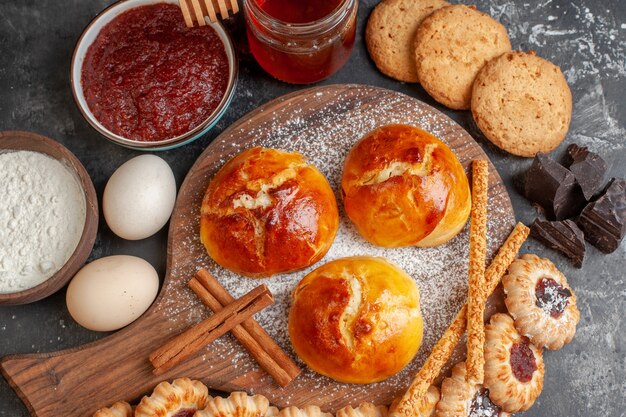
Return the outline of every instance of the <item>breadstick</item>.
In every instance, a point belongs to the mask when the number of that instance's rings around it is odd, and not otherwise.
[[[434,347],[430,355],[399,402],[390,411],[389,417],[415,417],[418,413],[419,406],[427,390],[448,360],[463,334],[465,330],[467,321],[467,305],[465,303],[442,337]],[[506,270],[516,257],[521,246],[528,236],[529,230],[524,224],[518,223],[498,252],[485,273],[486,291],[487,297],[495,290]]]
[[[427,390],[425,395],[423,396],[420,404],[417,410],[418,410],[416,417],[431,417],[435,415],[435,411],[437,404],[441,399],[441,392],[439,388],[435,385],[430,385]],[[394,410],[401,399],[401,397],[396,397],[392,402],[388,409],[389,410]],[[338,412],[336,417],[340,417]],[[383,417],[387,417],[388,413]]]
[[[484,325],[484,316],[486,296],[485,271],[487,227],[488,162],[484,160],[474,160],[472,167],[472,201],[470,227],[470,245],[467,314],[467,353],[466,366],[467,370],[466,381],[475,384],[482,384],[484,377],[484,344],[485,340]]]
[[[522,245],[526,240],[531,230],[522,223],[517,223],[514,229],[500,248],[485,273],[486,290],[485,294],[487,298],[493,293],[504,275],[507,269],[515,259]]]

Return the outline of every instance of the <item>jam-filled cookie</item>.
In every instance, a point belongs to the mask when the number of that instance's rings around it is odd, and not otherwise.
[[[227,398],[216,397],[208,401],[204,410],[199,410],[193,417],[269,417],[269,415],[277,415],[276,409],[269,406],[269,402],[267,398],[261,395],[248,396],[245,392],[234,392]]]
[[[505,411],[511,413],[528,410],[542,391],[544,375],[544,364],[541,349],[532,344],[528,338],[519,334],[515,328],[513,320],[509,315],[500,313],[492,316],[489,324],[485,326],[485,366],[484,385],[489,391],[489,396],[491,400]]]
[[[492,402],[489,391],[481,385],[466,382],[466,367],[465,362],[460,362],[453,367],[451,376],[443,380],[441,387],[441,399],[438,403],[436,409],[436,417],[508,417],[510,414],[502,410],[502,408]]]
[[[505,303],[510,314],[514,319],[517,330],[522,334],[528,336],[534,345],[552,350],[559,349],[571,341],[575,333],[580,314],[576,304],[576,296],[568,284],[565,276],[547,259],[542,259],[534,255],[525,255],[511,264],[509,272],[502,280],[506,297]]]
[[[94,413],[93,417],[132,417],[133,415],[132,409],[130,405],[126,402],[115,402],[111,407],[99,409]]]
[[[167,382],[163,382],[156,386],[151,396],[143,398],[135,411],[135,417],[152,417],[156,416],[167,417],[192,417],[199,410],[204,408],[211,397],[209,397],[207,387],[199,381],[192,380],[188,378],[180,378],[174,380],[171,384]]]

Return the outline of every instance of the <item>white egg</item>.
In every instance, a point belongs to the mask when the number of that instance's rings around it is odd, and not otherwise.
[[[122,165],[115,171],[106,184],[103,197],[103,211],[106,222],[112,231],[117,235],[128,240],[138,240],[146,238],[158,232],[168,221],[172,213],[176,198],[176,183],[172,170],[164,160],[154,155],[147,154],[133,158]]]
[[[137,257],[124,255],[116,255],[98,259],[84,266],[73,278],[67,290],[66,299],[67,308],[74,320],[87,329],[98,331],[110,331],[119,329],[131,323],[143,314],[149,307],[157,296],[159,285],[159,279],[156,271],[149,262]]]

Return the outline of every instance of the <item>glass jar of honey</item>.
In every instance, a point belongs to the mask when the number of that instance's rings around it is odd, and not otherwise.
[[[358,0],[244,0],[244,12],[249,43],[252,54],[263,69],[276,78],[289,83],[300,84],[314,83],[332,75],[346,63],[354,46]]]

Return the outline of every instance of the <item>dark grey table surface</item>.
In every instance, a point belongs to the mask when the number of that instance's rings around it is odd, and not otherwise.
[[[608,159],[610,176],[626,177],[626,2],[622,0],[478,0],[478,8],[491,14],[508,28],[514,49],[532,49],[561,66],[573,92],[574,112],[569,135],[554,155],[560,155],[567,144],[575,142],[589,147]],[[30,130],[56,139],[76,154],[90,174],[100,198],[107,179],[119,165],[139,153],[109,143],[87,124],[75,106],[69,86],[69,66],[74,45],[83,27],[112,0],[0,0],[0,130]],[[567,276],[578,297],[581,319],[574,341],[559,352],[545,352],[546,373],[544,390],[532,409],[523,415],[532,416],[626,416],[626,284],[626,243],[609,256],[589,246],[583,269],[574,269],[566,259],[531,240],[524,245],[523,251],[550,257]],[[321,84],[358,83],[375,85],[402,92],[432,105],[448,114],[471,133],[490,156],[507,186],[518,219],[528,224],[536,217],[536,212],[518,191],[520,175],[529,167],[531,160],[509,156],[488,143],[473,124],[470,113],[447,110],[433,101],[419,85],[399,83],[380,74],[368,56],[363,41],[365,22],[377,0],[361,0],[356,46],[348,64],[331,78]],[[82,328],[73,321],[65,307],[65,289],[50,297],[30,305],[0,308],[0,356],[12,353],[48,352],[77,346],[106,336]],[[172,166],[179,186],[190,167],[205,147],[232,122],[269,100],[301,88],[276,81],[262,71],[247,52],[240,16],[229,26],[240,51],[240,76],[234,101],[218,125],[201,139],[184,147],[158,154]],[[151,238],[138,242],[125,241],[114,236],[101,218],[97,240],[89,260],[112,254],[133,254],[149,260],[163,276],[165,268],[166,228]],[[0,378],[0,416],[27,416],[28,412],[4,379]]]

